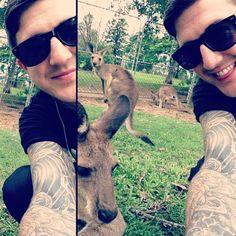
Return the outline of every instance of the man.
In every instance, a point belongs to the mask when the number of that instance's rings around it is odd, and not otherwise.
[[[235,121],[236,111],[236,19],[235,15],[236,9],[236,0],[170,0],[164,20],[164,24],[169,34],[175,37],[179,45],[179,49],[173,54],[173,58],[185,69],[192,69],[199,75],[201,79],[195,87],[193,99],[194,107],[194,111],[197,119],[202,125],[204,137],[205,155],[205,160],[200,170],[194,177],[191,182],[189,189],[186,207],[186,235],[236,235],[236,229],[235,225],[236,217],[236,200],[235,196],[236,188],[236,123]]]
[[[10,213],[20,222],[19,235],[76,235],[76,215],[75,172],[71,150],[76,149],[77,143],[76,135],[77,117],[75,110],[67,108],[67,104],[76,103],[76,53],[77,35],[76,0],[9,0],[5,21],[6,29],[10,45],[20,67],[27,72],[31,79],[41,91],[33,97],[30,105],[24,109],[19,124],[22,145],[30,160],[30,169],[27,165],[18,169],[5,181],[3,188],[3,196]]]

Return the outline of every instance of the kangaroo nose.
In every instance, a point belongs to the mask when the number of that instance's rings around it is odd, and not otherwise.
[[[105,223],[109,223],[110,222],[114,219],[115,219],[118,213],[117,210],[113,211],[108,210],[104,209],[100,209],[98,212],[98,216],[99,220],[100,220]]]

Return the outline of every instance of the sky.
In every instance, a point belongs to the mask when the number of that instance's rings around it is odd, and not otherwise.
[[[107,0],[79,0],[79,22],[82,22],[84,16],[90,13],[93,15],[94,19],[94,23],[93,28],[97,29],[100,33],[100,38],[105,29],[108,21],[113,19],[115,14],[114,12],[104,9],[111,9],[111,4],[113,1],[114,8],[112,8],[112,10],[117,9],[119,5],[123,5],[131,0],[113,0],[115,1]],[[139,20],[137,19],[138,15],[136,11],[133,11],[129,14],[135,17],[128,16],[124,16],[128,24],[128,34],[131,35],[135,34],[135,33],[140,31],[141,28],[142,30],[143,24],[143,19]],[[92,5],[96,5],[97,6],[92,6]]]

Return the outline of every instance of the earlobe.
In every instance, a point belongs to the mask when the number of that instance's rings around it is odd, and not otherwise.
[[[27,67],[18,59],[16,59],[16,62],[20,68],[27,72]]]

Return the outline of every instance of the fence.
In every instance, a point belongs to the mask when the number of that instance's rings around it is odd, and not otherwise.
[[[136,63],[126,57],[122,57],[124,58],[120,58],[120,65],[124,68],[130,71],[134,78],[137,84],[140,94],[140,98],[146,99],[151,97],[151,91],[156,91],[161,85],[165,84],[165,79],[167,76],[170,69],[174,70],[173,71],[173,85],[177,90],[178,93],[187,96],[191,83],[192,79],[192,75],[180,68],[175,65],[172,69],[166,62],[152,63],[140,62]],[[79,70],[78,74],[79,80],[78,79],[79,91],[79,96],[102,96],[102,87],[100,78],[93,72],[90,63],[90,57],[88,52],[83,51],[79,51]],[[108,56],[104,58],[104,61],[118,61],[107,57],[112,57]],[[135,72],[132,68],[136,68]],[[134,63],[136,64],[134,67]]]

